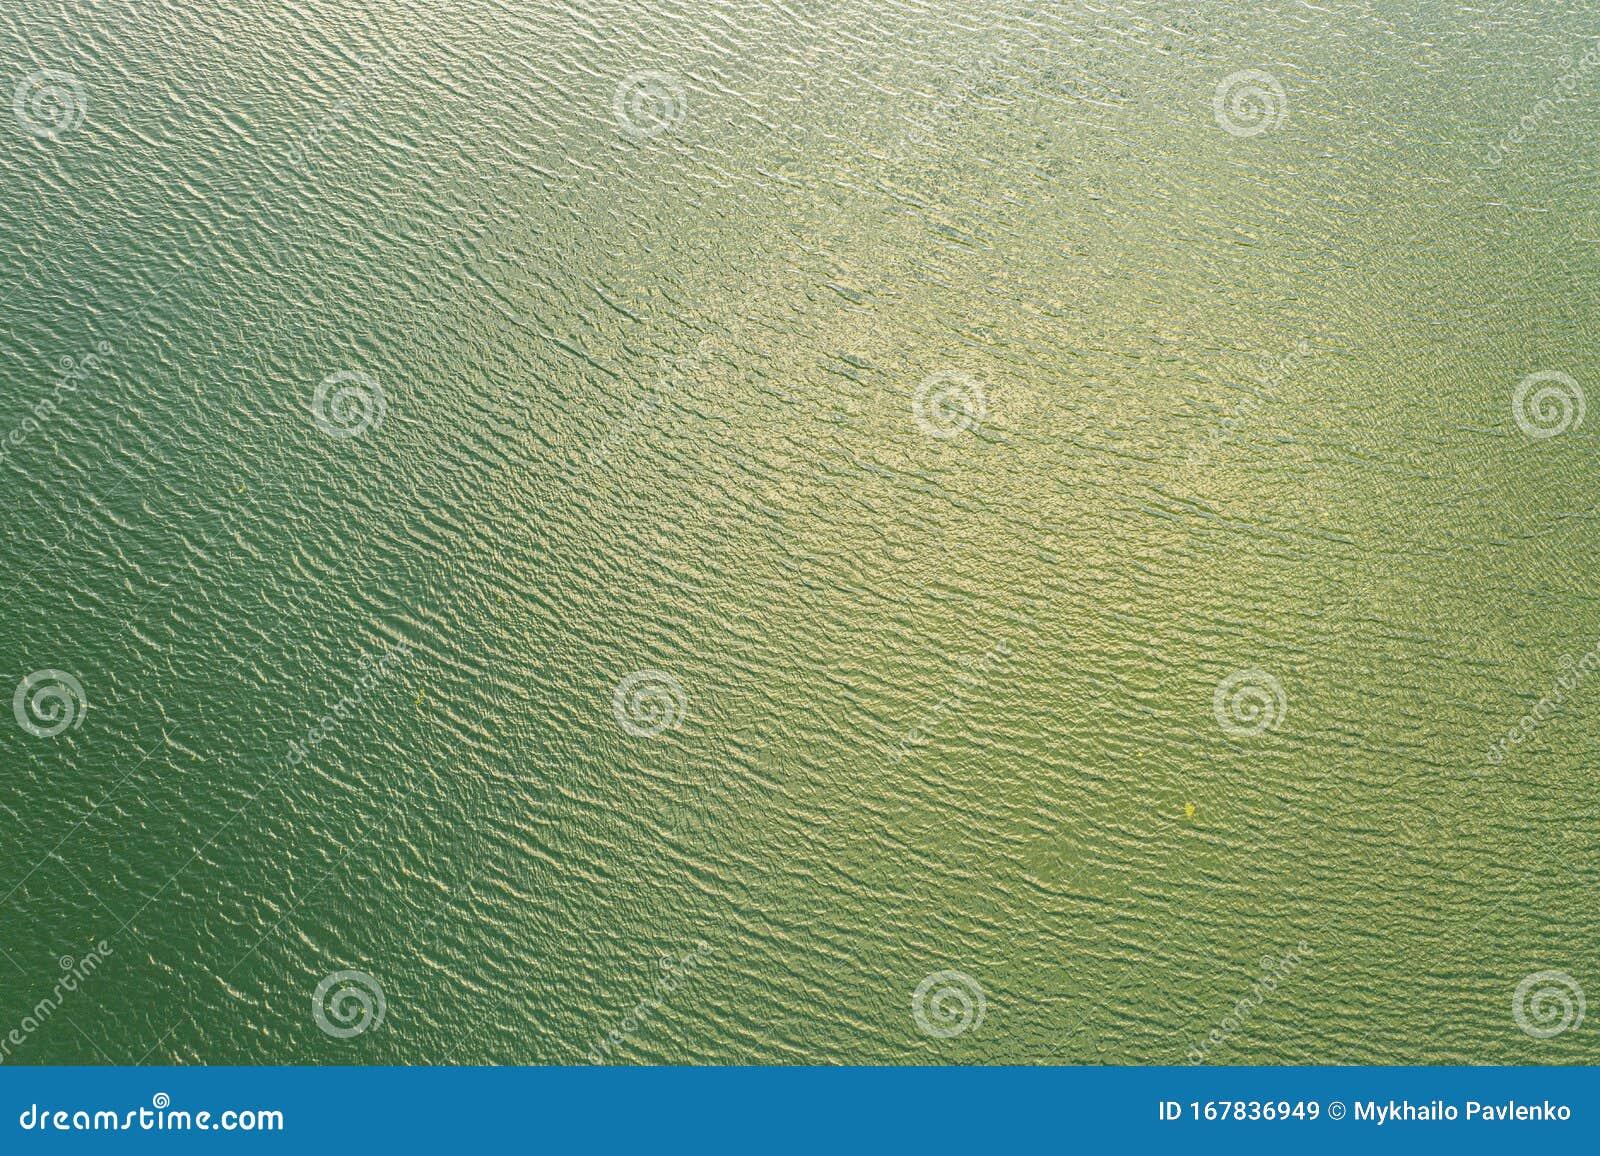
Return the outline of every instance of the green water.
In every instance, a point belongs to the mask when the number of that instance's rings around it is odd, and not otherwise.
[[[1595,5],[1287,3],[510,2],[65,7],[25,0],[0,14],[0,107],[0,470],[6,482],[0,691],[68,674],[83,697],[0,715],[0,1034],[20,1028],[0,1062],[367,1063],[1186,1063],[1594,1063],[1600,934],[1599,678],[1578,663],[1600,639],[1597,411],[1579,424],[1514,396],[1528,375],[1599,404],[1600,94]],[[1267,713],[1215,696],[1240,671]],[[1496,762],[1485,754],[1544,699],[1537,720]]]

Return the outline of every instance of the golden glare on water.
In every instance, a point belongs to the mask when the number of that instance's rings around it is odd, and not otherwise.
[[[9,116],[0,135],[0,358],[4,667],[17,725],[0,726],[0,942],[0,1029],[21,1021],[88,950],[86,1036],[51,1018],[7,1046],[24,1063],[1439,1063],[1593,1063],[1595,1034],[1576,1031],[1596,946],[1592,744],[1600,735],[1594,554],[1596,190],[1591,142],[1599,59],[1583,13],[1520,0],[1494,11],[1119,0],[1099,9],[989,1],[336,3],[294,19],[279,11],[8,7],[0,17]]]

